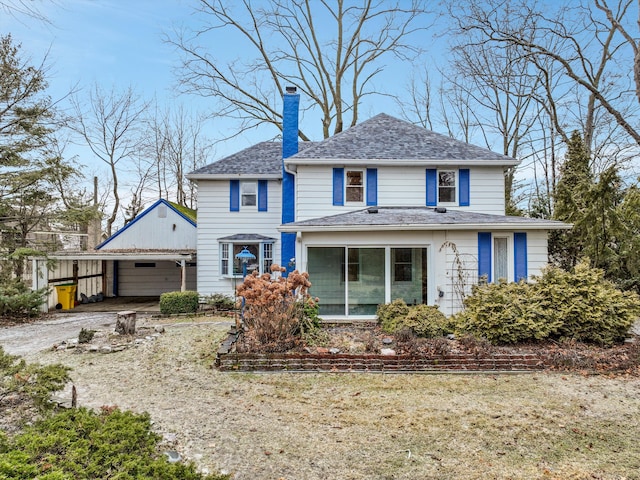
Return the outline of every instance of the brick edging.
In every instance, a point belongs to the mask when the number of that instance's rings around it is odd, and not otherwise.
[[[237,338],[237,334],[233,333],[223,343],[218,351],[215,365],[220,371],[253,372],[259,371],[272,372],[276,371],[289,372],[319,371],[342,372],[467,372],[478,371],[487,372],[510,371],[515,372],[538,371],[545,368],[544,358],[534,353],[491,353],[484,355],[476,355],[468,353],[458,353],[436,354],[428,356],[407,354],[401,355],[357,354],[300,354],[274,353],[264,354],[231,352],[233,344]]]

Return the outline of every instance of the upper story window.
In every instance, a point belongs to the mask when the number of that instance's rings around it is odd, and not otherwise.
[[[244,206],[257,206],[257,182],[241,182],[240,186],[241,190],[241,204],[244,208]]]
[[[334,206],[343,206],[348,204],[373,206],[378,204],[378,170],[375,168],[357,169],[333,168],[333,196],[332,201]]]
[[[346,202],[351,203],[362,203],[364,200],[364,193],[363,170],[348,170],[345,172],[346,178]]]
[[[438,203],[454,203],[457,201],[456,192],[456,171],[452,170],[447,170],[443,171],[438,171]]]
[[[229,207],[230,211],[235,212],[241,211],[242,208],[252,212],[256,210],[257,205],[257,212],[266,212],[268,209],[268,180],[248,181],[230,180],[229,184],[230,192],[230,198]]]
[[[470,169],[426,169],[426,206],[433,206],[442,205],[451,206],[470,206]]]

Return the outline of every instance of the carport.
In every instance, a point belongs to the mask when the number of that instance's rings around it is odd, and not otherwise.
[[[76,285],[75,300],[79,300],[82,293],[88,297],[102,293],[105,298],[144,297],[159,297],[162,293],[174,291],[196,290],[196,280],[195,251],[134,251],[60,252],[50,255],[48,259],[33,258],[32,289],[38,289],[47,287],[51,289],[47,302],[43,307],[43,312],[55,308],[59,301],[55,286],[72,284]],[[49,265],[49,260],[54,260],[56,265]]]

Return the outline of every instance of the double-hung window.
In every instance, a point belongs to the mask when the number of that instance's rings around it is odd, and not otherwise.
[[[364,200],[364,175],[362,170],[346,170],[346,203],[362,203]]]
[[[457,174],[456,170],[438,170],[438,203],[441,204],[453,203],[457,202],[457,198],[456,194]]]
[[[245,207],[248,206],[257,206],[257,182],[251,181],[244,181],[240,183],[241,195],[241,206]]]

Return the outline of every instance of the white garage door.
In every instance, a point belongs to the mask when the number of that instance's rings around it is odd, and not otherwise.
[[[181,270],[180,265],[175,262],[163,261],[119,261],[118,272],[118,296],[158,296],[162,293],[181,290]],[[195,265],[187,266],[187,290],[196,290],[196,269]]]

